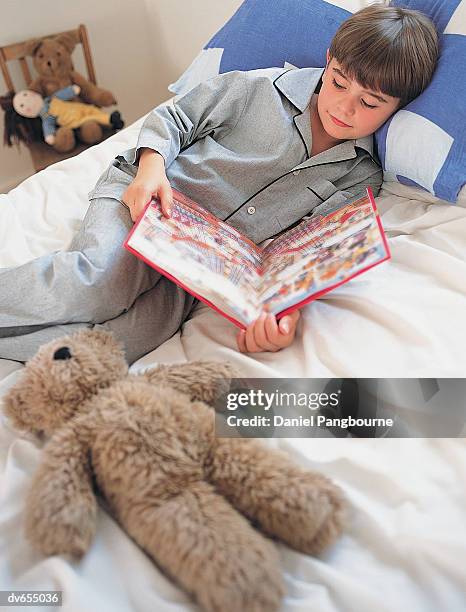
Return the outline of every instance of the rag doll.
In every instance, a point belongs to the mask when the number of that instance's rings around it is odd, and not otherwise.
[[[14,141],[21,141],[29,143],[37,138],[38,130],[34,120],[40,117],[43,137],[44,141],[62,153],[73,149],[76,143],[73,131],[90,121],[115,129],[121,129],[124,125],[119,112],[115,111],[111,114],[105,112],[96,106],[72,100],[80,93],[80,87],[76,85],[71,85],[44,98],[37,92],[30,90],[23,90],[15,94],[10,93],[2,99],[2,106],[5,111],[5,143],[10,147]],[[71,134],[71,138],[62,138],[66,134]]]

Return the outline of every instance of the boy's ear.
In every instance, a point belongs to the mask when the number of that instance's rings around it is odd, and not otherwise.
[[[326,75],[326,71],[328,70],[329,61],[330,61],[329,49],[327,49],[326,56],[326,65],[323,73],[321,79],[322,77],[322,81],[324,80]]]

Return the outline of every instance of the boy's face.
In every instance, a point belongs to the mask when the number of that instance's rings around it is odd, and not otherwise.
[[[356,81],[351,80],[345,75],[344,71],[334,58],[330,61],[329,53],[327,49],[327,66],[322,77],[322,85],[318,97],[318,114],[325,132],[332,138],[344,140],[360,138],[374,133],[397,110],[400,99],[392,97],[378,91],[367,90]],[[337,124],[332,118],[342,121],[345,125]]]

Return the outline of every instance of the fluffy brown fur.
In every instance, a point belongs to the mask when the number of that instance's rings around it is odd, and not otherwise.
[[[79,559],[89,548],[96,528],[97,490],[103,497],[106,505],[129,535],[208,612],[273,612],[279,608],[284,589],[277,552],[272,542],[253,527],[303,552],[316,555],[335,540],[342,528],[345,505],[341,491],[324,476],[295,466],[286,454],[271,449],[252,439],[221,439],[214,436],[214,410],[207,404],[227,390],[234,371],[228,364],[204,362],[159,367],[139,375],[129,375],[122,351],[111,335],[103,332],[86,331],[46,344],[26,366],[21,377],[5,398],[5,412],[16,427],[50,437],[27,499],[25,514],[26,537],[44,555],[69,554]]]
[[[79,85],[81,89],[80,96],[83,102],[100,106],[109,106],[116,103],[115,99],[112,93],[95,85],[79,73],[74,70],[71,55],[78,41],[72,34],[64,34],[43,39],[31,39],[27,45],[27,53],[32,57],[33,63],[38,75],[27,87],[38,92],[44,97],[50,96],[57,91],[73,84]]]
[[[71,55],[78,41],[72,33],[66,33],[43,39],[31,39],[26,46],[26,51],[31,57],[38,76],[28,85],[28,89],[36,91],[44,97],[51,96],[57,91],[73,84],[79,85],[81,89],[79,98],[84,102],[100,107],[116,104],[116,100],[111,92],[94,84],[78,72],[74,70]],[[80,141],[91,145],[100,141],[103,136],[103,128],[94,120],[89,120],[75,131]],[[57,151],[63,152],[71,150],[75,145],[75,135],[71,129],[60,126],[55,134],[56,140],[53,146]]]

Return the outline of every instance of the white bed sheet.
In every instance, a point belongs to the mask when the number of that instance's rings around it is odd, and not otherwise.
[[[447,205],[420,191],[387,182],[377,200],[394,258],[305,308],[294,345],[276,354],[240,355],[235,348],[236,329],[227,320],[202,304],[182,331],[134,365],[135,369],[163,362],[183,361],[200,358],[229,359],[247,376],[366,377],[464,377],[466,346],[466,197],[456,206]],[[349,612],[414,612],[463,611],[466,607],[466,571],[463,561],[466,545],[464,518],[466,507],[466,449],[463,440],[380,440],[284,439],[272,442],[289,451],[301,464],[316,468],[335,479],[346,491],[352,506],[351,526],[339,543],[319,560],[279,547],[288,590],[283,611]],[[97,536],[88,555],[77,565],[60,558],[41,559],[30,550],[21,533],[21,513],[25,492],[41,453],[38,445],[13,433],[3,421],[0,430],[0,589],[63,589],[65,612],[110,611],[114,612],[195,610],[185,595],[168,581],[105,512],[100,512]],[[0,196],[0,267],[16,266],[42,253],[67,247],[87,208],[87,193],[112,157],[135,142],[142,119],[100,145],[31,177],[10,193]],[[0,397],[15,380],[22,366],[0,359]]]

